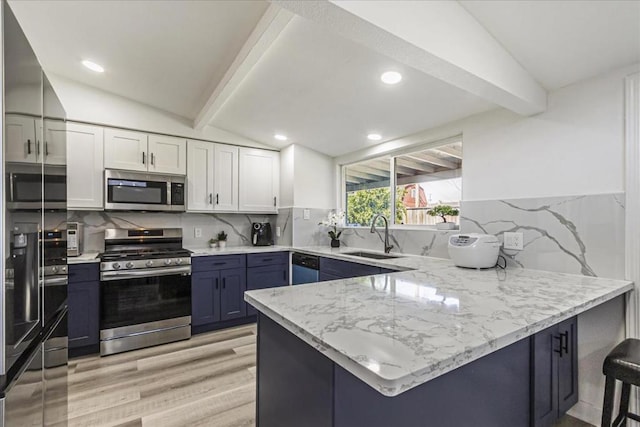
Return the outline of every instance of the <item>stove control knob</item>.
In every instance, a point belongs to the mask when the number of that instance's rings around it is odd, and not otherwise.
[[[153,262],[154,261],[150,260],[146,262],[146,266],[148,267],[152,267],[153,266]]]
[[[175,259],[177,260],[175,261],[177,265],[178,265],[182,264],[183,260],[181,258],[177,258],[179,259]]]
[[[57,266],[53,266],[52,268],[52,272],[54,273],[58,273],[59,269]]]
[[[134,264],[131,262],[127,262],[125,266],[126,266],[126,268],[130,269],[134,267]]]
[[[62,266],[60,271],[63,273],[67,273],[67,268],[66,266]]]
[[[118,270],[121,268],[120,264],[116,262],[112,264],[113,269]]]
[[[172,259],[166,259],[164,262],[165,265],[171,265],[173,261]]]

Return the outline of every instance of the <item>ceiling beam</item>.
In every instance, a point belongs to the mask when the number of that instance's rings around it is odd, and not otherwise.
[[[267,51],[293,17],[293,13],[274,4],[270,4],[230,66],[197,115],[193,124],[194,129],[201,130],[210,123],[216,114],[261,58]]]
[[[419,153],[413,153],[407,156],[407,157],[432,164],[433,165],[443,167],[449,169],[455,169],[459,168],[459,164],[424,153],[417,152]]]
[[[352,177],[364,179],[370,181],[380,181],[379,176],[369,174],[364,172],[354,171],[353,169],[349,169],[346,173],[348,179]]]
[[[388,170],[383,170],[376,168],[364,165],[355,165],[349,167],[349,171],[353,171],[353,170],[367,173],[372,175],[381,176],[379,177],[389,178],[390,174]]]
[[[547,102],[547,92],[461,4],[455,1],[344,1],[270,0],[294,13],[308,19],[325,28],[406,65],[495,104],[522,115],[532,115],[545,111]]]
[[[452,147],[445,146],[443,147],[433,148],[432,150],[443,153],[449,156],[462,160],[462,151],[458,150],[457,149]]]
[[[395,163],[401,166],[423,172],[434,172],[435,168],[429,166],[422,162],[418,162],[404,158],[397,158]]]

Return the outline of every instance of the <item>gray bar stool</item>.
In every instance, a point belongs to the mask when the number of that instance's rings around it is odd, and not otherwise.
[[[640,422],[640,416],[629,412],[628,411],[630,391],[631,385],[640,386],[640,340],[636,339],[627,339],[615,347],[606,357],[603,366],[603,373],[606,377],[602,419],[602,427],[621,426],[626,426],[627,417]],[[611,424],[614,402],[614,397],[616,380],[622,381],[622,391],[619,408],[619,414]]]

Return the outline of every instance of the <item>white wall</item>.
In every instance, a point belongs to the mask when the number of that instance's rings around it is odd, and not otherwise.
[[[576,195],[624,192],[623,77],[640,69],[640,65],[634,65],[565,87],[549,94],[549,105],[546,112],[532,117],[522,117],[502,109],[483,113],[436,128],[336,158],[336,165],[377,156],[416,145],[440,140],[459,134],[463,134],[463,201]]]
[[[335,208],[333,195],[334,187],[334,170],[333,159],[325,155],[299,145],[295,145],[294,154],[294,206],[299,207],[319,209],[331,209]]]
[[[274,149],[272,147],[212,126],[207,126],[200,132],[192,128],[192,120],[119,96],[85,85],[73,81],[57,75],[47,72],[47,76],[59,97],[66,111],[69,120],[93,123],[101,125],[120,127],[196,139],[206,140],[244,146]]]

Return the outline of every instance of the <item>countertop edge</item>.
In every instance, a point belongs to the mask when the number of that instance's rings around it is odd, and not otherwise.
[[[436,367],[428,366],[417,371],[397,378],[392,379],[381,377],[358,362],[318,338],[298,325],[286,319],[267,307],[251,296],[251,291],[244,292],[244,300],[252,305],[259,311],[320,352],[349,372],[382,394],[388,397],[393,397],[467,364],[561,322],[633,290],[633,282],[628,282],[626,286],[615,290],[557,314],[523,327],[511,333],[487,342],[473,348],[469,348],[451,357],[438,362]]]

